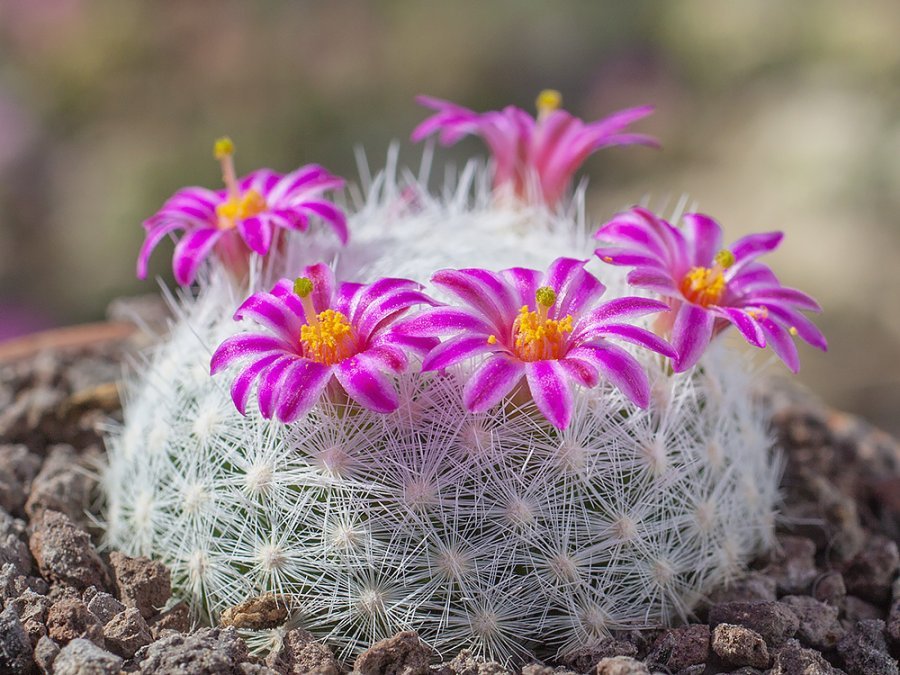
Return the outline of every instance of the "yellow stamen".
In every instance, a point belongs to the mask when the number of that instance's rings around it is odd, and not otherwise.
[[[548,311],[555,304],[557,296],[551,287],[540,287],[535,294],[537,311],[530,311],[527,305],[520,308],[518,316],[514,322],[512,332],[514,347],[517,356],[524,361],[531,361],[557,359],[561,357],[567,334],[573,331],[573,316],[567,315],[561,319],[548,319]]]
[[[723,249],[714,256],[714,264],[712,268],[702,267],[693,267],[683,278],[681,284],[681,291],[690,302],[706,307],[719,303],[726,289],[727,285],[723,272],[734,264],[735,260],[734,254],[729,249]]]
[[[605,262],[609,263],[613,262],[613,258],[609,256],[605,256],[601,259]]]
[[[497,343],[497,337],[494,335],[490,335],[487,339],[487,343],[493,345]]]
[[[356,338],[348,319],[343,313],[329,309],[314,316],[316,322],[309,322],[301,327],[300,339],[304,350],[304,356],[314,361],[327,365],[333,365],[354,355],[357,351]],[[301,300],[308,301],[309,295]]]
[[[752,308],[747,310],[748,314],[753,318],[757,320],[763,320],[767,319],[769,314],[766,306],[760,306],[762,307]]]
[[[231,229],[235,227],[237,222],[257,215],[269,207],[261,194],[254,190],[249,190],[240,197],[230,196],[227,200],[216,207],[216,211],[218,218],[218,228],[223,229]]]
[[[798,334],[798,330],[795,326],[791,326],[789,329],[789,333],[793,336],[797,336]]]
[[[538,119],[542,119],[554,111],[560,108],[562,101],[562,97],[559,91],[551,89],[546,89],[541,91],[537,97],[535,102],[538,114]]]

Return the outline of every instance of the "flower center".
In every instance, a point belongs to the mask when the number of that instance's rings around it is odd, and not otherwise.
[[[304,349],[304,355],[311,360],[327,365],[334,365],[354,355],[357,350],[356,339],[348,319],[343,313],[329,309],[316,315],[316,322],[302,325],[300,338]]]
[[[300,340],[305,357],[325,365],[334,365],[356,354],[358,350],[357,340],[348,318],[341,312],[329,309],[316,314],[311,296],[314,287],[310,279],[304,277],[296,279],[293,290],[301,299],[307,323],[301,327]]]
[[[260,193],[254,190],[249,190],[239,197],[230,196],[227,200],[216,207],[219,229],[231,229],[235,227],[237,222],[257,215],[267,209],[267,203]]]
[[[685,298],[690,302],[705,307],[719,303],[727,287],[727,283],[724,277],[724,271],[734,264],[734,256],[731,251],[724,249],[716,254],[713,267],[693,267],[682,279],[680,289]]]
[[[522,361],[531,362],[541,360],[553,360],[561,358],[567,335],[573,331],[573,319],[570,314],[561,319],[548,319],[549,309],[556,303],[556,294],[550,287],[542,287],[536,291],[537,311],[530,311],[527,306],[522,306],[513,325],[512,332],[515,353]]]
[[[233,158],[235,147],[230,138],[223,137],[216,140],[213,153],[215,158],[220,162],[223,180],[228,194],[227,200],[217,206],[216,211],[218,219],[217,225],[219,229],[226,230],[233,229],[238,221],[255,216],[267,209],[266,201],[260,193],[252,189],[242,194],[238,187]]]

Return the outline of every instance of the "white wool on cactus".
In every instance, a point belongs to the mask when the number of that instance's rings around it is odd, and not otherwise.
[[[656,354],[632,350],[650,372],[654,401],[642,411],[610,384],[577,391],[572,423],[563,431],[546,424],[531,401],[512,401],[475,416],[461,406],[462,372],[422,373],[416,368],[399,377],[401,408],[387,416],[322,400],[309,414],[288,425],[262,419],[253,405],[245,418],[233,407],[226,378],[209,377],[210,356],[221,341],[241,330],[231,314],[247,295],[318,260],[333,264],[339,279],[368,282],[380,276],[407,277],[425,283],[437,268],[528,266],[541,269],[558,256],[588,257],[592,250],[580,191],[565,212],[494,202],[486,172],[473,162],[437,196],[428,192],[424,175],[398,178],[392,154],[387,170],[364,184],[350,219],[351,244],[340,249],[326,237],[298,236],[262,270],[251,270],[251,288],[239,288],[221,268],[202,278],[197,296],[178,299],[171,331],[135,370],[125,391],[124,424],[109,436],[109,463],[104,475],[108,545],[127,552],[159,558],[171,568],[175,593],[187,600],[197,618],[215,622],[225,608],[267,591],[290,596],[296,614],[290,621],[327,640],[344,660],[400,630],[413,630],[446,658],[463,648],[505,663],[521,662],[537,653],[565,652],[593,644],[616,630],[668,623],[686,615],[709,591],[740,574],[747,561],[771,542],[780,468],[767,429],[765,411],[753,400],[754,372],[743,355],[717,343],[691,371],[674,375]],[[607,266],[594,272],[609,288],[606,299],[626,292],[621,272]]]

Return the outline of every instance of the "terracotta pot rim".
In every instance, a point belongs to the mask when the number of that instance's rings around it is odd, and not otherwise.
[[[45,350],[66,351],[93,345],[123,340],[134,334],[137,329],[133,323],[122,321],[109,321],[84,324],[47,330],[0,342],[0,363],[6,363],[25,358],[32,357]]]

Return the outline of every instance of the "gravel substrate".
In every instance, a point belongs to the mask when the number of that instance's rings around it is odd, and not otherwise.
[[[97,504],[95,472],[102,457],[102,426],[118,414],[117,383],[125,356],[132,353],[139,338],[129,337],[48,351],[34,356],[0,363],[0,673],[212,673],[336,675],[344,671],[328,648],[301,629],[281,630],[281,646],[264,659],[250,654],[238,629],[279,627],[289,614],[275,595],[249,599],[227,612],[220,627],[191,627],[186,606],[171,597],[169,570],[157,562],[99,549],[92,511]],[[660,672],[681,675],[725,673],[900,675],[900,589],[898,547],[900,536],[900,444],[860,420],[796,397],[775,394],[773,428],[787,456],[778,549],[754,563],[749,576],[716,593],[688,626],[618,634],[595,648],[571,655],[563,662],[525,665],[522,675],[569,673],[620,675]],[[441,664],[412,631],[371,646],[352,666],[363,675],[389,674],[492,675],[510,672],[497,664],[481,661],[465,651]]]

